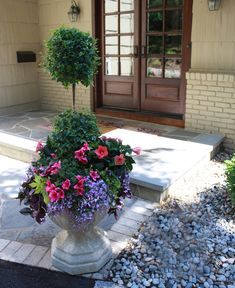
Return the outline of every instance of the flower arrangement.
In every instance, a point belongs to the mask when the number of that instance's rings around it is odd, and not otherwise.
[[[29,206],[21,210],[21,214],[30,214],[39,223],[44,222],[46,214],[53,216],[63,213],[68,213],[75,221],[77,226],[93,220],[95,212],[104,209],[113,214],[117,217],[117,211],[122,208],[123,204],[122,200],[126,197],[131,197],[129,185],[129,175],[134,161],[131,153],[140,154],[139,148],[132,149],[129,145],[124,145],[121,140],[109,138],[100,135],[94,115],[88,114],[83,114],[72,110],[68,110],[58,116],[55,122],[54,129],[44,145],[39,141],[36,150],[39,156],[38,160],[34,161],[28,171],[27,176],[21,187],[18,198]]]

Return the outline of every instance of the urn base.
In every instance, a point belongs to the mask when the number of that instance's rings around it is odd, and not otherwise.
[[[109,239],[106,236],[104,231],[96,227],[91,227],[93,228],[85,232],[81,231],[71,231],[63,230],[53,239],[52,244],[52,265],[56,268],[60,270],[68,273],[72,275],[84,274],[99,271],[112,257],[112,251]]]

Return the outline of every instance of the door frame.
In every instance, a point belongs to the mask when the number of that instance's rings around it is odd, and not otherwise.
[[[94,80],[94,85],[92,90],[91,88],[91,107],[92,111],[98,114],[105,114],[110,116],[112,115],[115,117],[122,117],[130,119],[135,119],[141,121],[153,122],[158,123],[169,125],[174,125],[180,127],[184,127],[184,123],[186,103],[186,77],[182,78],[181,83],[183,91],[185,96],[183,106],[184,113],[182,119],[177,119],[166,116],[167,117],[160,117],[158,113],[155,117],[153,112],[152,114],[140,112],[140,103],[139,103],[137,112],[133,112],[119,110],[107,109],[102,108],[102,93],[103,89],[102,84],[102,73],[103,65],[99,65],[98,72]],[[185,0],[186,4],[184,9],[187,14],[188,19],[192,19],[188,23],[184,31],[183,44],[184,50],[187,44],[189,47],[183,52],[185,56],[182,60],[183,61],[182,65],[183,65],[186,74],[191,66],[191,35],[192,31],[193,11],[193,0]],[[92,0],[92,36],[97,39],[97,45],[99,52],[103,51],[104,45],[102,38],[102,29],[104,20],[102,16],[102,9],[101,0]],[[189,58],[188,65],[184,62],[186,57],[188,60]],[[103,61],[101,53],[99,55],[102,61]],[[140,81],[141,75],[138,75]],[[139,82],[139,90],[141,84]]]

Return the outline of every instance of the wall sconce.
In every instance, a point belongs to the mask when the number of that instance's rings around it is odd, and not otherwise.
[[[71,6],[68,12],[68,15],[70,22],[76,22],[78,19],[78,17],[80,13],[80,8],[77,3],[73,0],[71,2]]]
[[[208,5],[209,11],[212,11],[219,10],[221,2],[221,0],[208,0]]]

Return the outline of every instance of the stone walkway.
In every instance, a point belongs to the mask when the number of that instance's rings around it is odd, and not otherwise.
[[[37,141],[40,140],[44,141],[51,130],[52,124],[54,118],[58,113],[51,111],[31,111],[33,112],[20,113],[12,115],[4,116],[0,116],[0,132],[5,132],[9,134],[26,138]],[[180,128],[170,126],[162,125],[151,123],[142,122],[131,120],[124,120],[116,118],[107,117],[103,116],[98,116],[98,122],[101,129],[102,133],[105,133],[118,128],[147,133],[170,138],[189,141],[201,134],[199,133],[193,132]]]

